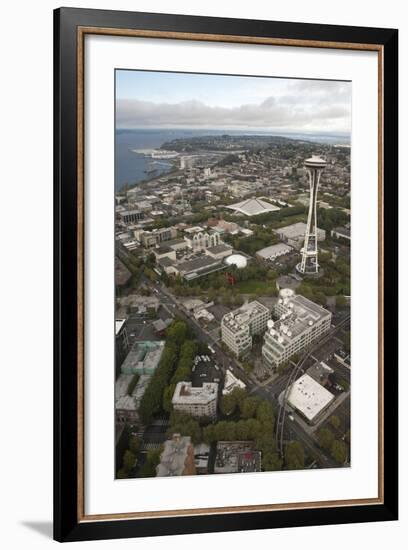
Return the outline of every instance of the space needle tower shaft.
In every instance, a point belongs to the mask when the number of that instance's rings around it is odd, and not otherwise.
[[[304,245],[301,251],[301,260],[296,269],[302,274],[315,274],[319,272],[318,255],[317,220],[317,197],[320,178],[322,172],[326,165],[326,161],[318,156],[313,156],[305,161],[304,165],[308,172],[309,176],[310,195],[308,215],[305,233]]]

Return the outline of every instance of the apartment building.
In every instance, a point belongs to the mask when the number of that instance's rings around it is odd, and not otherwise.
[[[174,409],[191,415],[197,417],[204,417],[215,418],[216,416],[218,393],[218,383],[205,383],[200,387],[193,387],[191,382],[180,381],[176,386],[172,400],[172,404]]]

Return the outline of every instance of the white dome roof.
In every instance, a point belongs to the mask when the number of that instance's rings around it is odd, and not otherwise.
[[[229,256],[228,256],[225,261],[227,265],[233,265],[240,269],[245,268],[247,265],[247,260],[244,255],[238,254],[233,254]]]
[[[286,288],[282,288],[279,292],[279,297],[281,300],[282,298],[285,304],[289,298],[293,297],[295,293],[294,292],[292,289]],[[286,299],[286,302],[285,301]]]

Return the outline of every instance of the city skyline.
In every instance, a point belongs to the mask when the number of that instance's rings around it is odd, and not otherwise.
[[[343,82],[116,70],[115,197],[115,471],[116,479],[252,473],[323,468],[350,468],[351,462],[350,250],[352,234],[351,215],[351,84]]]

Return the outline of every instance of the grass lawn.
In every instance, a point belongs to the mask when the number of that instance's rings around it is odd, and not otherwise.
[[[245,294],[263,294],[261,293],[269,294],[276,289],[276,284],[274,280],[270,281],[260,280],[247,280],[249,281],[244,281],[238,282],[235,286],[234,284],[234,289],[237,289],[240,293]]]

